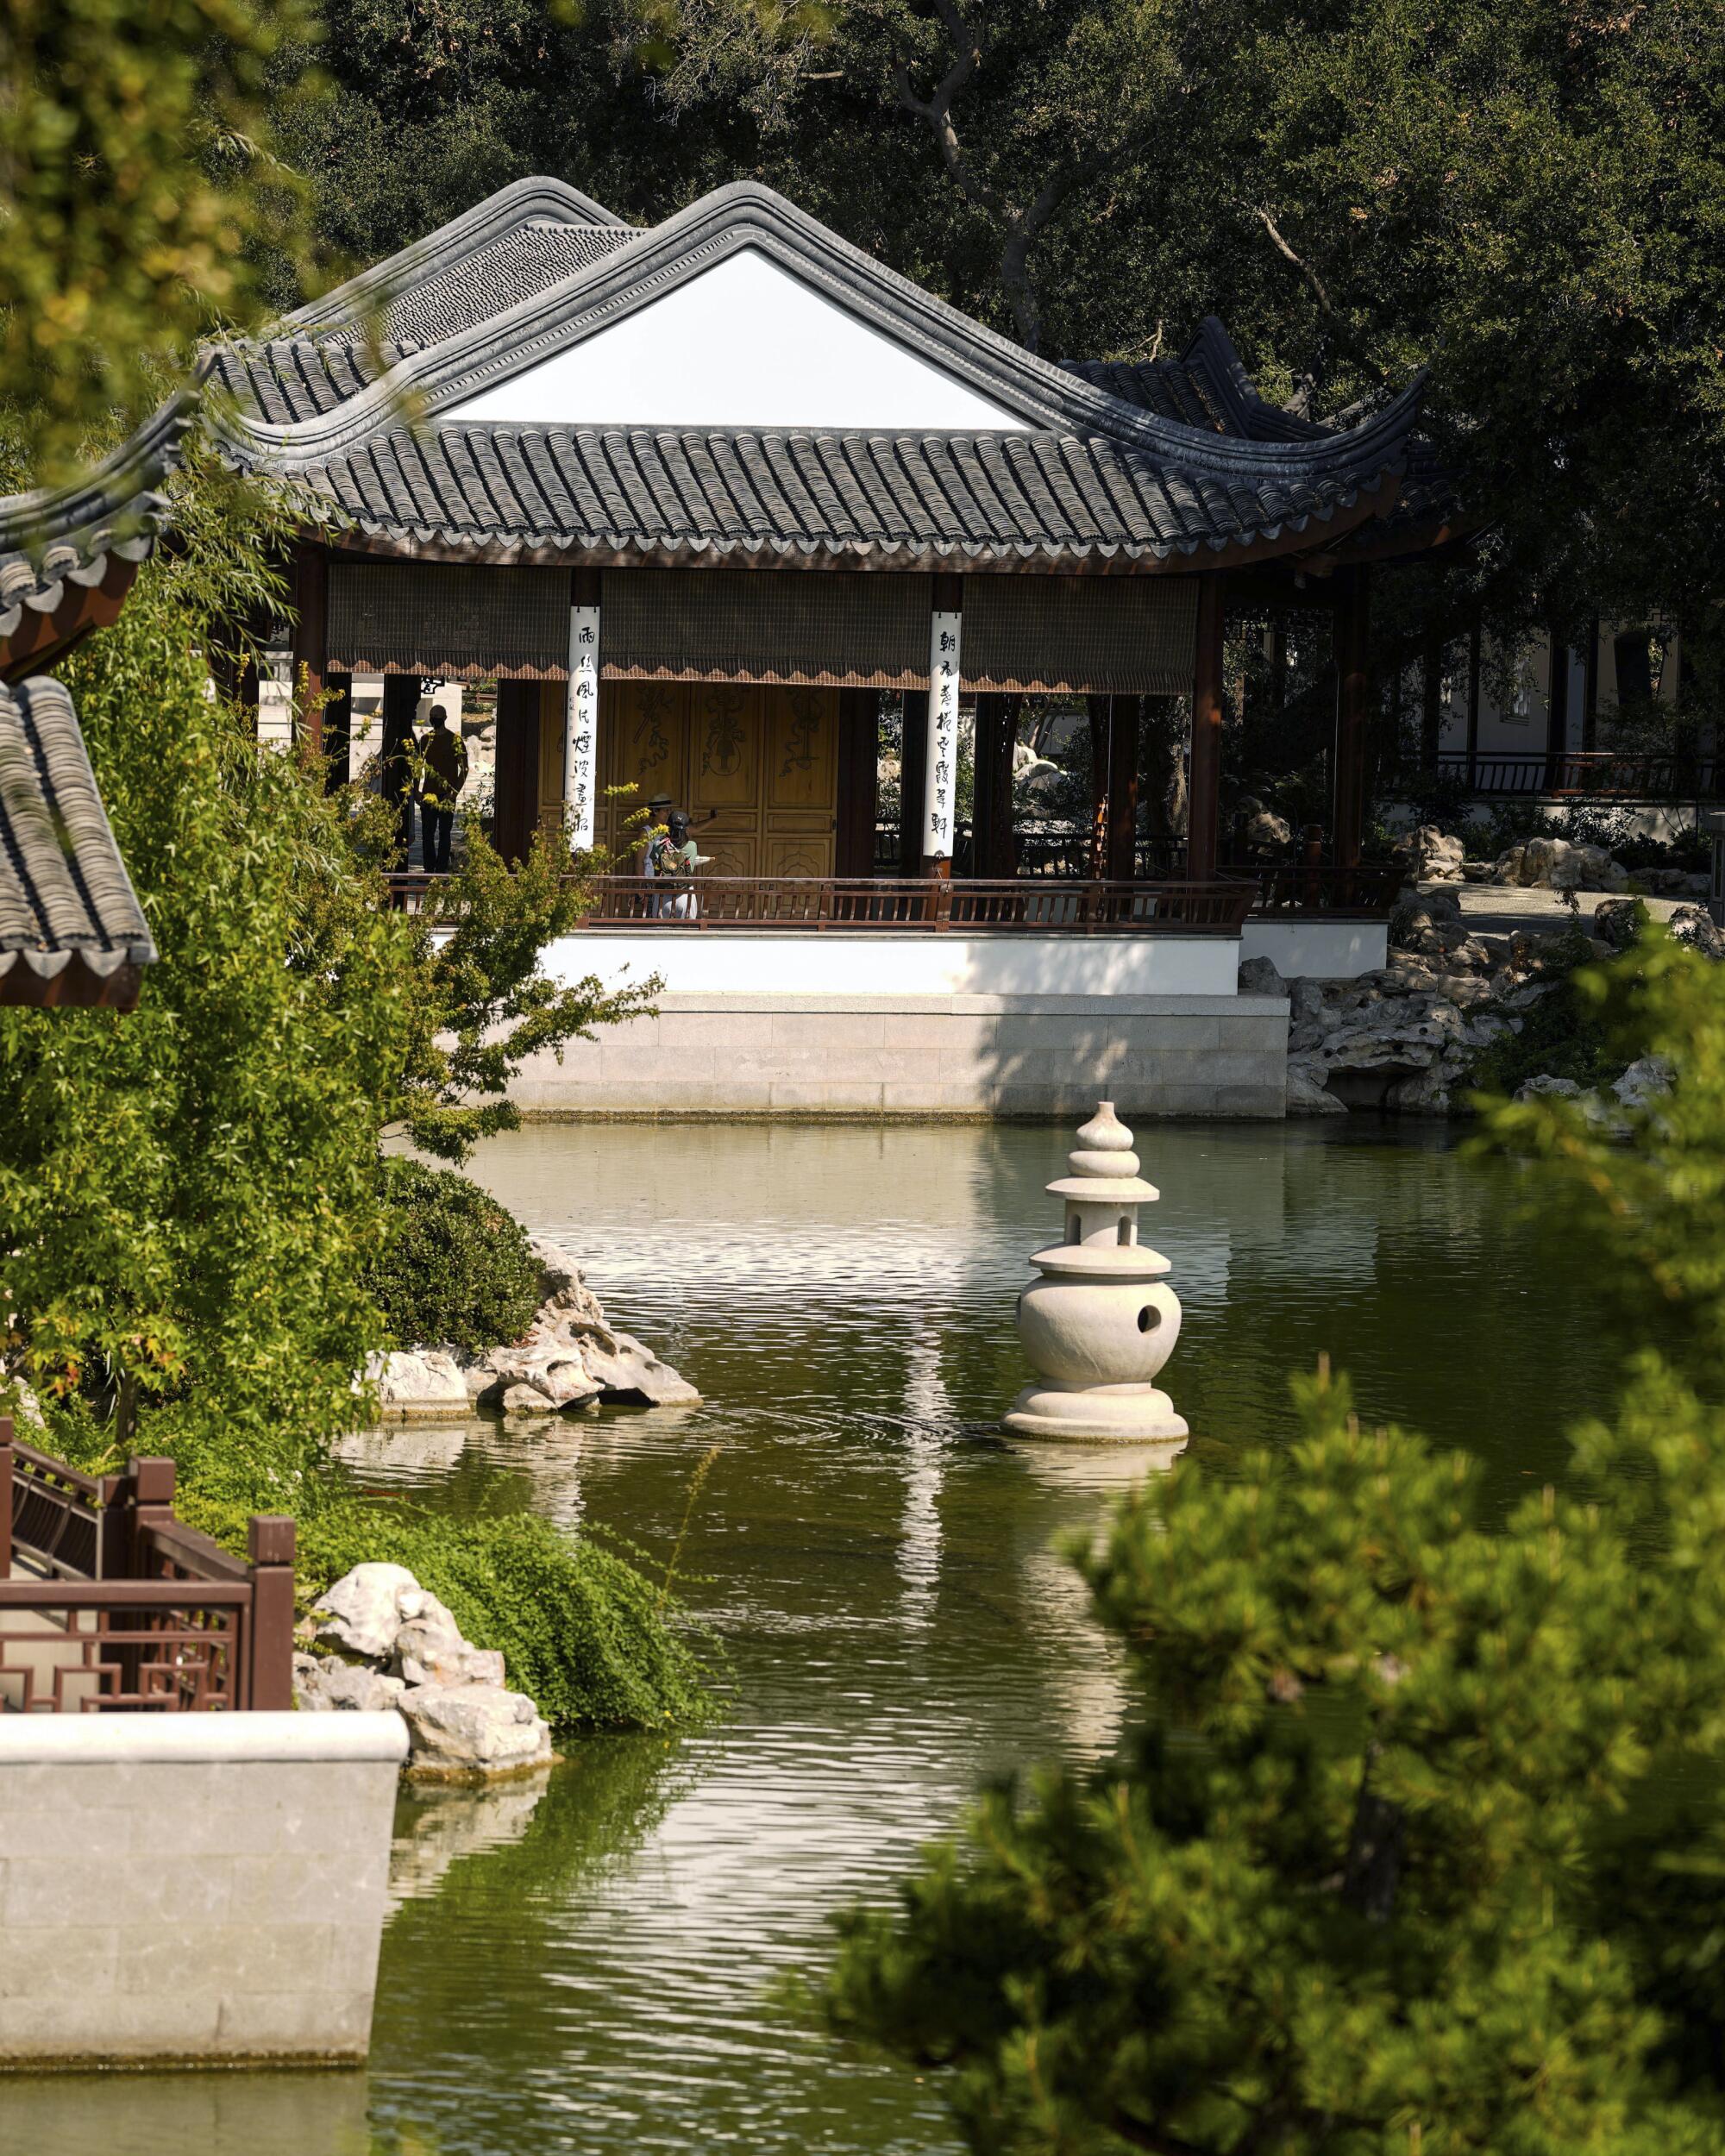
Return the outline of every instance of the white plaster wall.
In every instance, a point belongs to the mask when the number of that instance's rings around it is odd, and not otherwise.
[[[1239,952],[1241,960],[1268,956],[1285,979],[1309,976],[1330,979],[1352,978],[1387,965],[1387,922],[1299,920],[1248,920],[1244,929]]]
[[[1026,429],[1027,423],[806,284],[755,248],[747,248],[605,329],[440,415],[441,419],[524,424],[851,429],[892,431]]]
[[[398,1777],[407,1740],[400,1717],[392,1714],[304,1715],[290,1712],[158,1715],[0,1715],[0,2064],[229,2063],[245,2059],[357,2060],[367,2052]]]
[[[848,997],[1056,996],[1234,996],[1242,946],[1238,938],[1208,935],[1060,935],[743,931],[668,928],[581,932],[551,943],[543,956],[546,971],[561,983],[595,975],[610,982],[660,975],[666,993],[710,995],[841,995]]]

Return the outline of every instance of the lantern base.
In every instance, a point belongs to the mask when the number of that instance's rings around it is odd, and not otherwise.
[[[1188,1424],[1175,1410],[1169,1395],[1152,1385],[1066,1386],[1047,1382],[1021,1391],[1000,1426],[1013,1435],[1053,1440],[1132,1444],[1160,1442],[1182,1443],[1189,1434]]]

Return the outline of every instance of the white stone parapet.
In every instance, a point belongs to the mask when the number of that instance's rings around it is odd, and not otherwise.
[[[309,1715],[290,1713],[0,1716],[0,2066],[361,2060],[368,2048],[395,1799],[408,1734],[397,1714]]]

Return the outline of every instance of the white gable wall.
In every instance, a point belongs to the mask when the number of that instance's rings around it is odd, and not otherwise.
[[[1026,430],[1031,424],[806,285],[755,248],[731,256],[630,317],[439,415],[442,419],[533,425],[616,425],[739,429],[805,429],[900,431]]]

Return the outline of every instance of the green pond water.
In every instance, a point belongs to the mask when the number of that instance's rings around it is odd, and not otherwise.
[[[458,1511],[513,1505],[618,1528],[664,1562],[703,1451],[722,1447],[688,1531],[684,1591],[728,1651],[728,1711],[694,1736],[577,1742],[543,1785],[403,1799],[370,2066],[365,2073],[61,2077],[0,2085],[0,2145],[53,2156],[347,2156],[376,2149],[439,2156],[550,2156],[551,2151],[945,2152],[957,2148],[934,2082],[829,2042],[788,2021],[768,1994],[781,1972],[819,1967],[836,1908],[889,1891],[921,1844],[945,1830],[980,1778],[1051,1754],[1091,1759],[1113,1744],[1123,1708],[1117,1666],[1051,1545],[1088,1522],[1141,1458],[1005,1442],[993,1425],[1024,1378],[1011,1317],[1028,1251],[1058,1237],[1058,1204],[1043,1193],[1071,1139],[1056,1128],[549,1125],[492,1143],[475,1172],[529,1224],[574,1248],[612,1313],[700,1385],[699,1410],[614,1410],[551,1426],[481,1420],[356,1439],[348,1453],[359,1478]],[[1496,1504],[1562,1470],[1565,1426],[1609,1398],[1619,1346],[1572,1250],[1524,1208],[1515,1169],[1465,1159],[1445,1138],[1353,1119],[1340,1125],[1157,1127],[1139,1135],[1146,1175],[1164,1192],[1145,1236],[1170,1257],[1186,1322],[1164,1382],[1199,1436],[1224,1442],[1289,1431],[1286,1374],[1326,1351],[1353,1376],[1362,1410],[1481,1452]]]

